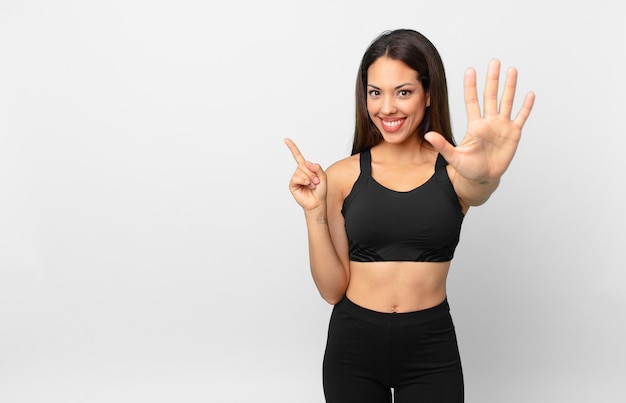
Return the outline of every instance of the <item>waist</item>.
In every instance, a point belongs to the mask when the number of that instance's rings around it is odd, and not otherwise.
[[[449,317],[450,308],[446,297],[442,301],[431,307],[415,311],[399,313],[389,313],[372,310],[359,305],[345,296],[335,307],[335,309],[345,311],[363,320],[380,325],[404,325],[425,324],[442,318]]]
[[[358,305],[379,312],[410,312],[429,308],[438,304],[446,298],[446,282],[451,262],[350,262],[350,280],[346,294],[348,298]]]

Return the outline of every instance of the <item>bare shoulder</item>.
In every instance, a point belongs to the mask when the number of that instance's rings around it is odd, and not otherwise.
[[[342,199],[346,197],[360,174],[359,154],[356,154],[338,161],[327,168],[326,172],[328,179],[329,191],[341,196]]]

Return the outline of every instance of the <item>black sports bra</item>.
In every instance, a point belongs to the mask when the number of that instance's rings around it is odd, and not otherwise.
[[[344,201],[342,211],[349,243],[349,257],[351,261],[364,262],[387,261],[445,262],[452,260],[459,239],[461,227],[464,216],[460,203],[447,173],[447,163],[442,156],[438,155],[433,176],[420,186],[410,191],[404,192],[395,191],[382,186],[371,177],[371,151],[367,150],[360,153],[360,166],[361,172],[351,191]]]

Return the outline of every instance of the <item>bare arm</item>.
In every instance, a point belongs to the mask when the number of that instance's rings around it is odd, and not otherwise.
[[[347,261],[341,259],[338,254],[331,233],[331,227],[336,236],[341,238],[341,233],[337,231],[337,202],[339,195],[335,184],[331,181],[330,185],[326,174],[319,165],[306,161],[293,141],[286,139],[285,141],[298,165],[289,185],[292,195],[304,211],[309,244],[309,257],[312,276],[320,295],[331,304],[337,303],[344,296],[348,283],[348,272]]]

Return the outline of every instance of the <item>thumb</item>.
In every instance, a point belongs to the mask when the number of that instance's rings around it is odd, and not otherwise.
[[[449,162],[453,159],[456,151],[454,146],[450,143],[439,133],[434,131],[430,131],[425,134],[424,137],[433,147],[439,153]]]

